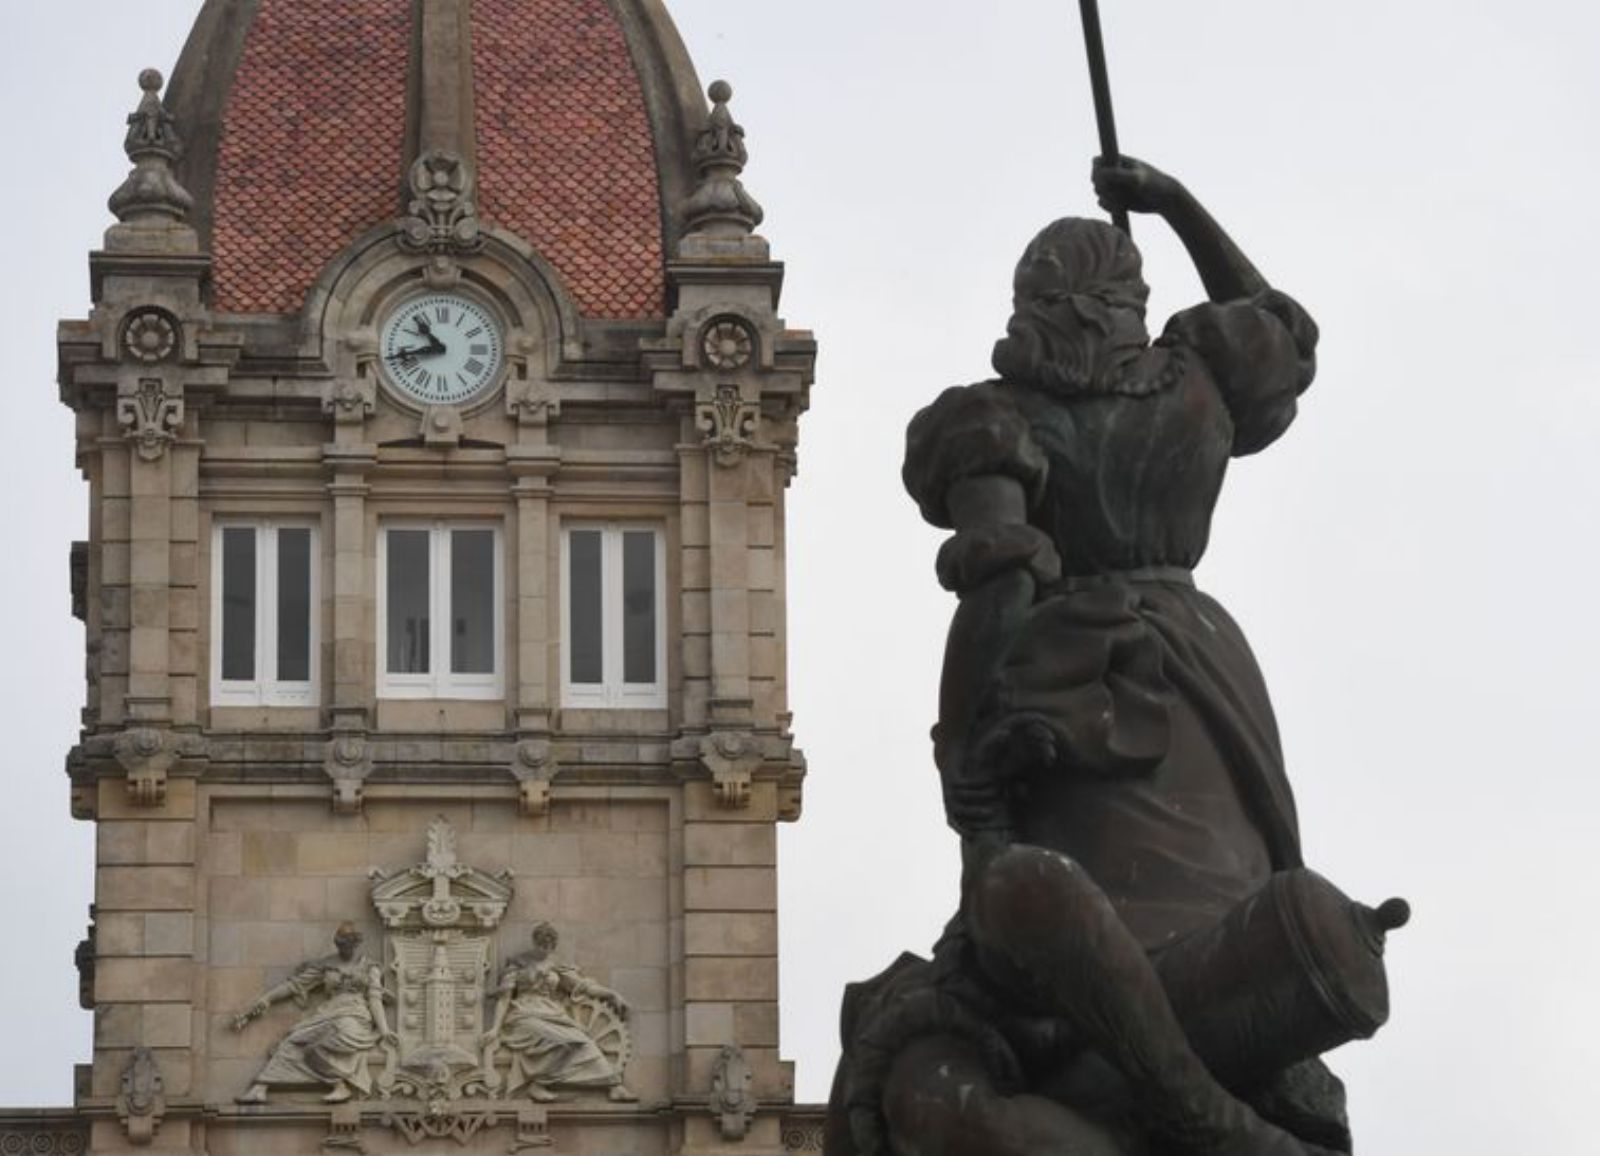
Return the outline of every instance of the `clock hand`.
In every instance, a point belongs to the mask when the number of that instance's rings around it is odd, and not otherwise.
[[[441,354],[447,352],[447,348],[438,338],[427,321],[419,315],[414,318],[417,335],[426,339],[429,343],[426,351],[432,354]]]
[[[389,360],[414,360],[421,357],[433,356],[445,352],[444,346],[436,341],[432,346],[405,348],[388,355]]]

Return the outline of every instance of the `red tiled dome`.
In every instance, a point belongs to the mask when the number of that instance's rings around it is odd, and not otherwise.
[[[191,146],[181,174],[200,203],[195,217],[214,259],[213,306],[223,312],[297,313],[324,267],[362,233],[401,215],[408,142],[408,77],[413,76],[413,0],[259,0],[253,10],[221,0],[208,0],[177,70],[168,102]],[[666,310],[664,262],[673,222],[663,220],[663,189],[682,195],[681,161],[693,119],[704,114],[693,73],[664,13],[644,0],[621,0],[622,21],[609,0],[473,0],[471,26],[479,211],[486,224],[519,235],[556,269],[582,315],[599,319],[661,318]]]
[[[621,30],[604,0],[476,0],[472,11],[480,212],[486,221],[521,235],[558,269],[585,315],[606,318],[663,316],[665,293],[659,184],[646,109]]]

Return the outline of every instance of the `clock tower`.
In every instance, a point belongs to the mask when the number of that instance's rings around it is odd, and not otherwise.
[[[97,826],[95,925],[79,956],[95,1042],[60,1149],[250,1155],[348,1149],[777,1154],[816,1142],[778,1049],[775,824],[799,818],[804,767],[786,710],[784,505],[816,356],[813,339],[778,316],[783,270],[757,231],[763,212],[740,180],[747,149],[724,82],[703,89],[659,0],[207,0],[170,79],[145,71],[126,137],[132,172],[110,201],[117,220],[90,261],[94,309],[59,328],[61,397],[77,416],[77,459],[89,487],[90,538],[75,549],[76,601],[87,630],[87,699],[81,739],[68,758],[73,816]]]

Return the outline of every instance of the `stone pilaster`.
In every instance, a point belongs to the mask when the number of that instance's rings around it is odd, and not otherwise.
[[[792,1099],[792,1067],[780,1059],[778,1048],[778,939],[776,869],[777,786],[770,782],[754,783],[747,807],[728,808],[709,782],[686,783],[683,838],[683,954],[684,1058],[681,1097],[709,1098],[718,1059],[725,1045],[737,1045],[751,1069],[751,1094],[768,1104]],[[687,1120],[684,1151],[704,1151],[728,1144],[710,1112]],[[754,1153],[779,1147],[773,1116],[758,1112],[739,1150]]]
[[[121,1127],[95,1130],[95,1151],[129,1148],[187,1149],[187,1124],[162,1121],[166,1101],[188,1100],[196,1093],[196,996],[202,959],[197,926],[196,782],[189,778],[172,782],[158,806],[138,806],[117,781],[107,779],[100,784],[98,801],[94,994],[94,1055],[88,1105],[116,1109]],[[140,1048],[149,1052],[138,1073],[147,1076],[153,1063],[164,1099],[142,1105],[136,1094],[129,1105],[129,1074]]]

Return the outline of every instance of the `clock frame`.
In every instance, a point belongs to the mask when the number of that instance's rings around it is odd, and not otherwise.
[[[385,311],[379,330],[379,353],[382,377],[390,389],[407,401],[424,407],[468,404],[489,394],[503,379],[505,366],[505,328],[492,310],[473,296],[456,290],[434,290],[408,296]]]

